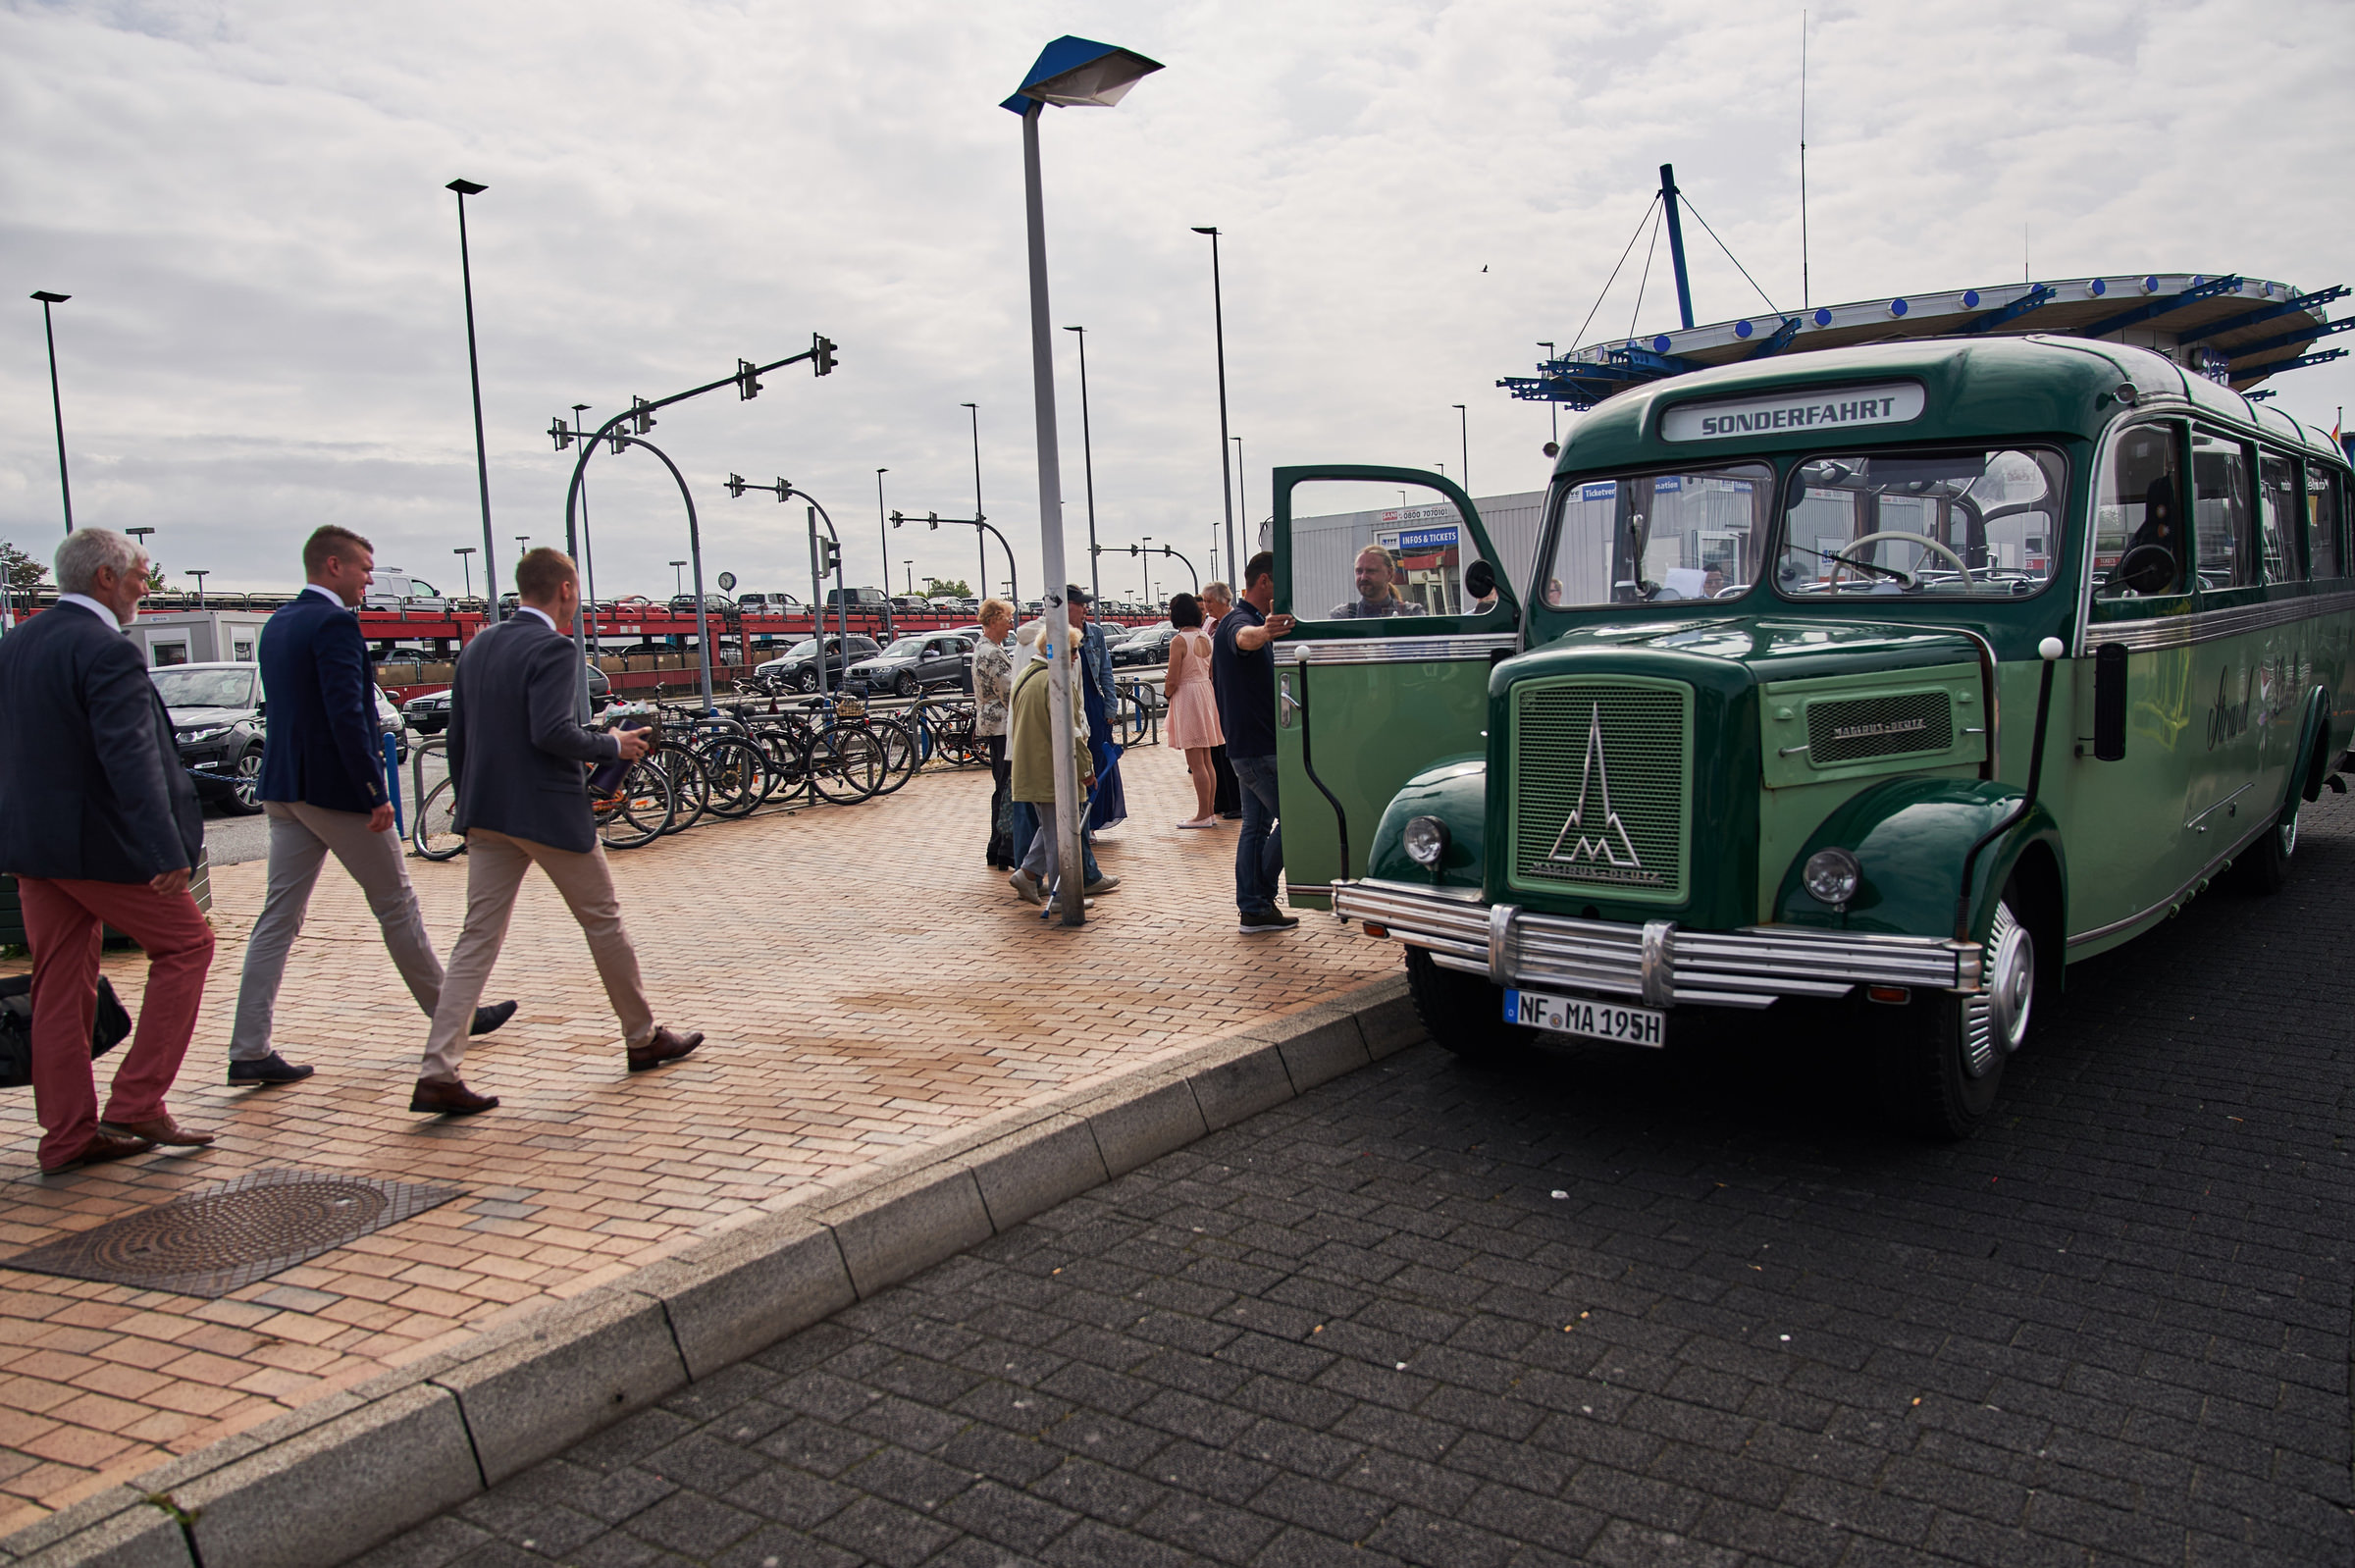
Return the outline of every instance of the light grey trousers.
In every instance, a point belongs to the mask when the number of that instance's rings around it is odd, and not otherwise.
[[[366,813],[332,810],[301,803],[268,802],[269,853],[265,903],[246,949],[230,1053],[233,1061],[256,1061],[271,1055],[275,1004],[292,942],[300,932],[315,883],[331,852],[361,887],[399,974],[422,1011],[431,1017],[440,1001],[445,972],[431,943],[405,867],[398,832],[370,832]]]

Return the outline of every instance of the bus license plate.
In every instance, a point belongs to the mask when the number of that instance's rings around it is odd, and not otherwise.
[[[1659,1048],[1664,1044],[1665,1014],[1661,1011],[1508,988],[1504,994],[1504,1021],[1550,1031]]]

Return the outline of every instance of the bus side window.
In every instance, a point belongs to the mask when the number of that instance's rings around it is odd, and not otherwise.
[[[2306,574],[2303,561],[2296,554],[2294,523],[2299,514],[2296,503],[2297,474],[2292,460],[2270,451],[2260,451],[2260,540],[2265,578],[2269,582],[2302,580]]]
[[[2145,423],[2128,426],[2118,433],[2101,473],[2096,504],[2093,548],[2096,597],[2106,599],[2133,597],[2116,569],[2128,550],[2149,545],[2164,549],[2176,560],[2177,584],[2162,592],[2179,592],[2181,566],[2187,553],[2178,442],[2181,428],[2169,423]]]
[[[2338,474],[2311,460],[2305,466],[2305,483],[2307,494],[2307,536],[2312,577],[2319,579],[2337,578],[2345,573],[2341,553],[2346,515],[2344,483]]]
[[[2249,450],[2236,439],[2202,430],[2193,431],[2194,523],[2200,587],[2212,591],[2259,584]]]

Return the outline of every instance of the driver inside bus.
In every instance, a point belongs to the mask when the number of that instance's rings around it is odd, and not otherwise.
[[[1424,605],[1400,598],[1395,591],[1393,565],[1389,551],[1379,544],[1370,544],[1358,553],[1354,567],[1354,581],[1358,598],[1334,607],[1330,616],[1334,619],[1365,618],[1426,614]]]

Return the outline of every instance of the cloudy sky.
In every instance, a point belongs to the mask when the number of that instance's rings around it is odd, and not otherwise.
[[[496,535],[560,544],[567,462],[541,432],[578,401],[600,414],[798,350],[819,330],[842,345],[835,377],[779,371],[754,403],[723,392],[664,414],[655,433],[693,482],[709,570],[808,594],[800,509],[723,492],[723,476],[786,477],[824,499],[847,536],[852,582],[881,580],[874,470],[892,507],[966,515],[973,497],[968,400],[979,404],[983,507],[1018,542],[1024,593],[1036,592],[1038,532],[1017,118],[997,108],[1047,39],[1066,31],[1126,45],[1167,64],[1115,111],[1050,111],[1044,133],[1055,321],[1086,325],[1097,505],[1108,588],[1133,587],[1132,540],[1173,541],[1206,571],[1221,502],[1208,245],[1189,226],[1223,227],[1230,407],[1254,518],[1280,462],[1460,463],[1456,402],[1467,404],[1476,494],[1540,487],[1549,413],[1492,387],[1580,331],[1668,160],[1692,202],[1784,309],[1802,290],[1797,157],[1801,7],[1726,0],[1001,4],[544,0],[376,5],[0,1],[0,265],[18,302],[0,313],[0,536],[47,554],[61,526],[37,287],[73,294],[56,319],[78,518],[149,527],[166,571],[210,567],[212,587],[286,585],[302,533],[332,519],[373,536],[382,561],[456,587],[453,548],[480,541],[451,177],[489,185],[469,207]],[[2355,280],[2341,189],[2355,147],[2346,95],[2355,42],[2344,0],[2119,4],[2065,0],[1890,1],[1811,7],[1808,155],[1814,302],[2010,282],[2033,276],[2234,271],[2309,287]],[[675,489],[649,456],[591,465],[600,594],[668,593],[686,531]],[[890,536],[889,578],[975,575],[970,532]],[[1085,550],[1075,338],[1059,333],[1068,538]],[[1690,234],[1701,321],[1765,308],[1698,227]],[[2327,427],[2355,392],[2354,360],[2281,378],[2280,405]],[[1662,262],[1641,303],[1623,277],[1587,339],[1675,325]]]

